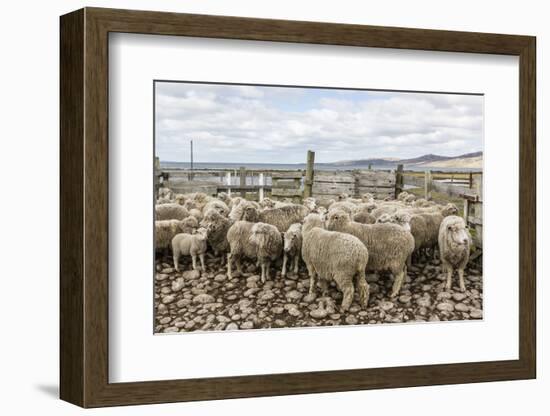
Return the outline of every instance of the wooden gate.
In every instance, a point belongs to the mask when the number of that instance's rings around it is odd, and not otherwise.
[[[271,196],[273,199],[299,203],[301,203],[303,193],[302,184],[303,171],[289,172],[275,172],[272,173],[272,187]]]
[[[337,200],[338,196],[342,194],[346,194],[353,197],[355,193],[355,178],[353,172],[347,171],[315,171],[312,192],[313,196],[322,204],[326,204],[332,199]]]
[[[371,193],[377,199],[384,199],[388,197],[393,198],[395,193],[396,181],[396,172],[371,170],[359,170],[354,172],[356,182],[355,193],[354,192],[355,197],[359,198],[366,193]]]

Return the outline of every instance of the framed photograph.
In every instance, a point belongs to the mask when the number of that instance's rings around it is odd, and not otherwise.
[[[92,407],[525,379],[536,377],[536,271],[535,37],[91,8],[82,9],[61,17],[61,211],[60,398],[83,407]]]

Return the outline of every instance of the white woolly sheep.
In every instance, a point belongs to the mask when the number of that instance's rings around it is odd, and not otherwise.
[[[171,203],[167,204],[155,205],[155,220],[169,220],[173,219],[182,220],[189,216],[189,211],[185,207],[180,205],[176,203]]]
[[[194,217],[198,222],[202,221],[203,217],[204,217],[202,213],[199,209],[195,208],[193,208],[188,211],[190,216]]]
[[[261,222],[273,225],[283,234],[293,223],[302,222],[305,217],[309,212],[305,206],[296,204],[289,204],[278,208],[266,209],[262,211],[259,211],[250,207],[246,207],[243,214],[242,219],[247,221],[256,222]]]
[[[174,267],[179,272],[179,262],[180,256],[192,256],[192,266],[193,270],[197,270],[197,266],[196,261],[198,256],[200,260],[202,271],[206,271],[204,257],[207,247],[207,232],[205,228],[199,228],[195,234],[183,233],[178,234],[173,238],[171,243],[172,247]]]
[[[255,246],[256,253],[256,257],[261,267],[261,282],[263,283],[270,278],[269,270],[272,261],[276,260],[280,255],[283,248],[283,244],[281,234],[275,226],[264,223],[255,223],[251,230],[250,242]]]
[[[155,221],[155,250],[161,250],[170,248],[172,239],[176,234],[183,233],[192,233],[198,224],[194,218],[190,217],[183,220],[159,220]]]
[[[460,217],[452,215],[444,218],[441,223],[439,231],[438,241],[442,270],[447,272],[447,276],[445,288],[447,290],[451,289],[453,271],[457,270],[459,278],[460,289],[463,293],[466,290],[464,280],[464,270],[469,260],[471,238],[469,232],[467,231],[465,221]]]
[[[161,186],[158,190],[158,197],[161,198],[172,199],[173,195],[173,191],[167,187],[165,187]]]
[[[310,279],[309,294],[313,293],[317,278],[322,288],[323,295],[327,294],[329,281],[334,281],[343,295],[341,310],[345,311],[349,309],[353,300],[355,289],[359,294],[360,305],[364,308],[367,306],[369,298],[369,287],[366,281],[365,271],[369,260],[369,253],[364,244],[357,238],[349,234],[325,230],[323,226],[323,219],[317,214],[310,214],[305,218],[302,230],[302,257],[306,265]]]
[[[266,197],[266,198],[259,202],[261,208],[271,208],[275,207],[276,203],[276,201]]]
[[[227,255],[227,275],[230,281],[233,277],[232,272],[232,262],[235,262],[239,274],[242,274],[241,259],[244,257],[251,259],[256,259],[256,248],[254,243],[250,239],[251,234],[254,223],[247,221],[235,221],[229,228],[227,234],[227,239],[229,246],[229,251]]]
[[[206,203],[202,211],[203,215],[210,210],[214,210],[224,216],[228,216],[230,211],[226,203],[218,199],[213,199]]]
[[[390,271],[394,277],[394,281],[391,294],[391,298],[397,296],[406,277],[406,266],[407,260],[414,250],[414,239],[411,233],[400,226],[391,223],[383,224],[363,224],[352,221],[347,213],[341,210],[337,210],[329,213],[327,221],[327,229],[334,231],[344,232],[356,236],[364,243],[368,250],[369,254],[368,270],[377,272],[384,271]]]
[[[216,257],[221,254],[221,265],[224,265],[226,254],[229,249],[229,244],[227,240],[227,234],[232,222],[227,218],[223,216],[213,209],[205,214],[204,218],[200,225],[207,229],[208,241]]]
[[[299,263],[301,257],[302,239],[302,225],[299,223],[295,223],[290,226],[284,234],[284,246],[283,263],[281,275],[282,277],[286,276],[287,263],[290,257],[292,263],[291,267],[296,275],[298,273]]]

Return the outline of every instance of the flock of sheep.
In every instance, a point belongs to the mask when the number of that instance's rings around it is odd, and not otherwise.
[[[447,274],[445,289],[451,289],[453,271],[458,271],[460,291],[465,291],[464,269],[469,260],[471,237],[454,204],[439,205],[403,192],[394,200],[375,200],[371,194],[365,194],[359,200],[343,194],[323,207],[313,198],[305,198],[302,204],[279,202],[266,198],[259,203],[221,193],[215,198],[202,193],[175,194],[168,188],[161,186],[155,209],[155,235],[156,251],[172,252],[175,270],[180,271],[180,256],[191,256],[193,270],[198,270],[197,259],[205,271],[204,257],[208,250],[220,258],[220,267],[227,261],[227,275],[230,280],[234,277],[234,267],[242,274],[242,259],[254,260],[261,269],[261,283],[270,280],[270,268],[282,257],[281,276],[286,276],[288,268],[297,274],[302,260],[305,264],[310,278],[309,292],[314,293],[317,282],[325,295],[332,281],[343,294],[341,311],[348,310],[357,291],[361,307],[367,307],[370,294],[365,272],[390,272],[394,278],[390,297],[397,296],[406,277],[408,267],[422,256],[433,256],[439,252],[442,268]]]

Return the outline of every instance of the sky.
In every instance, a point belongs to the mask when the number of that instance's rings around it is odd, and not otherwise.
[[[483,150],[483,96],[466,95],[355,90],[187,83],[155,82],[155,150],[161,161],[189,162],[189,140],[193,140],[195,162],[239,163],[305,163],[307,150],[316,151],[315,160],[319,163],[382,157],[409,158],[430,153],[447,156],[452,156]]]

